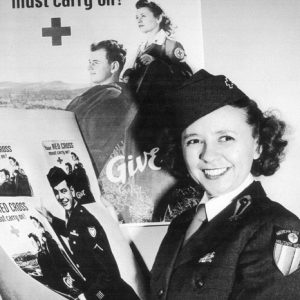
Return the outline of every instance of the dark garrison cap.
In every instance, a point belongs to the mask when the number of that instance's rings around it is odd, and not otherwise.
[[[174,111],[176,120],[177,129],[180,133],[195,121],[221,107],[234,102],[242,98],[248,98],[243,92],[226,77],[223,75],[214,76],[203,69],[201,69],[190,78],[183,83],[179,88],[169,94],[170,104]]]
[[[56,187],[58,184],[65,180],[66,180],[68,184],[68,181],[69,179],[67,174],[66,174],[64,170],[58,167],[54,166],[49,171],[47,175],[47,177],[52,188]]]

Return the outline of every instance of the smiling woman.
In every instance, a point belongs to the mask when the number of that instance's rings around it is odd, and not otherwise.
[[[285,123],[270,113],[262,113],[255,102],[250,99],[223,75],[214,76],[203,70],[201,70],[169,96],[177,118],[173,129],[175,138],[169,146],[169,151],[165,161],[171,169],[191,177],[205,192],[197,207],[188,210],[173,220],[158,252],[152,271],[151,289],[152,299],[170,299],[174,300],[185,299],[251,299],[298,299],[300,295],[299,279],[300,247],[298,242],[300,237],[300,220],[281,205],[269,199],[259,182],[254,180],[253,176],[272,175],[278,168],[288,141],[284,139]]]
[[[244,110],[235,108],[231,106],[224,106],[197,120],[184,130],[182,134],[182,143],[183,155],[190,175],[197,183],[202,185],[210,197],[215,197],[231,191],[238,187],[246,178],[250,172],[253,161],[259,157],[257,138],[253,137],[251,126],[246,121],[246,115]]]

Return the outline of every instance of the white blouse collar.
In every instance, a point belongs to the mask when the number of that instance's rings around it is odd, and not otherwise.
[[[200,204],[204,203],[206,208],[207,220],[210,221],[232,202],[233,199],[239,194],[254,181],[253,177],[250,173],[245,180],[241,183],[241,185],[232,191],[223,195],[212,198],[209,199],[209,198],[206,192],[204,194],[200,202]]]

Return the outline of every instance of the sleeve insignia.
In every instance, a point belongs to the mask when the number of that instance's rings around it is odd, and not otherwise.
[[[177,47],[176,49],[175,47],[174,53],[175,57],[180,60],[181,60],[185,57],[185,53],[183,49],[179,47]]]
[[[98,249],[103,252],[104,250],[102,247],[97,244],[94,246],[94,249]]]
[[[276,265],[281,272],[284,276],[288,275],[292,273],[298,269],[300,264],[300,252],[299,235],[298,231],[282,229],[277,227],[275,234],[275,243],[273,253],[273,257]]]
[[[88,227],[88,231],[90,235],[94,238],[96,237],[96,234],[97,232],[95,227]]]

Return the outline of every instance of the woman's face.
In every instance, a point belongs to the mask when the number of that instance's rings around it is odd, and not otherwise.
[[[161,21],[161,17],[156,18],[150,9],[146,7],[142,7],[142,8],[137,9],[136,18],[138,25],[138,26],[143,33],[153,32],[155,31],[159,31],[159,25]]]
[[[182,134],[182,146],[184,159],[189,173],[193,179],[205,189],[209,196],[215,197],[230,192],[239,186],[246,178],[250,172],[253,160],[259,158],[257,139],[253,138],[252,133],[252,127],[246,121],[246,114],[244,110],[227,105],[214,111],[211,113],[197,120],[184,130]]]

